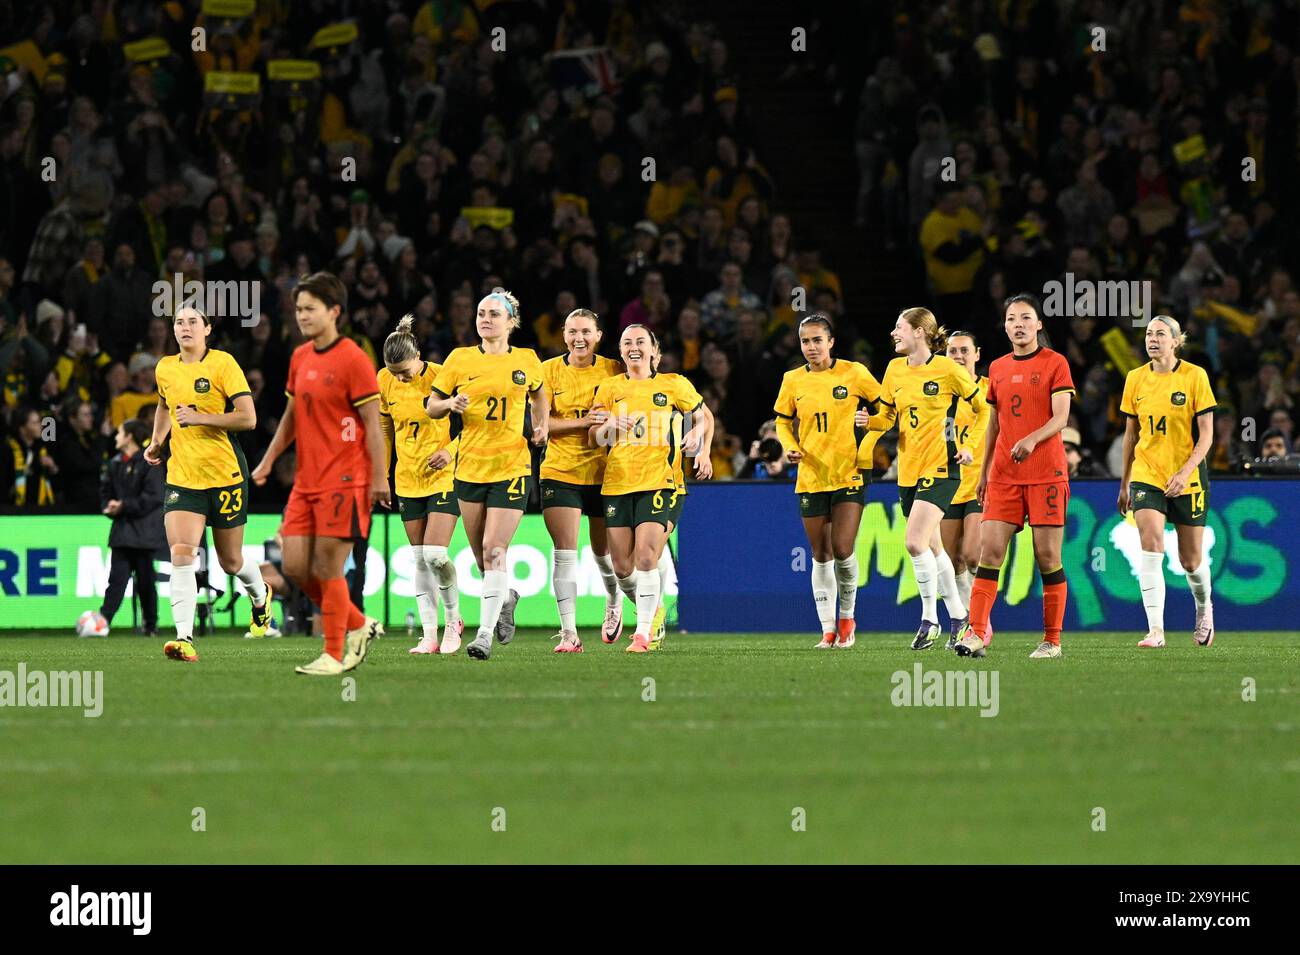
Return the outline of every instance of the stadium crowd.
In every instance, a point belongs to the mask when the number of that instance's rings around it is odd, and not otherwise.
[[[473,342],[475,302],[495,285],[512,289],[524,305],[518,342],[546,357],[562,353],[561,320],[578,305],[603,316],[606,354],[615,354],[618,329],[643,322],[663,340],[662,370],[689,374],[716,415],[715,479],[790,476],[772,454],[771,408],[783,371],[801,362],[795,325],[803,313],[822,310],[885,357],[891,316],[862,316],[834,269],[861,269],[862,262],[824,262],[780,198],[824,184],[775,181],[762,160],[761,104],[751,103],[722,31],[683,3],[359,0],[342,24],[329,3],[218,4],[130,2],[0,7],[0,35],[21,38],[0,53],[0,365],[4,426],[0,481],[6,509],[101,512],[100,478],[124,421],[150,421],[156,407],[155,362],[176,348],[156,281],[235,282],[257,290],[255,315],[214,317],[213,344],[231,352],[248,374],[260,421],[240,438],[257,461],[279,422],[289,352],[300,342],[291,307],[296,277],[327,267],[349,286],[346,333],[376,360],[384,337],[408,311],[427,358]],[[859,119],[842,137],[859,162],[856,215],[865,259],[925,275],[902,305],[930,304],[947,327],[975,330],[986,362],[1006,351],[998,304],[1006,295],[1057,280],[1150,280],[1158,303],[1191,332],[1186,357],[1209,368],[1220,402],[1212,467],[1232,471],[1251,458],[1293,454],[1300,387],[1300,264],[1284,223],[1297,221],[1296,112],[1300,63],[1285,42],[1298,36],[1295,4],[1190,2],[1076,3],[1068,15],[1045,1],[1003,4],[902,2],[865,65],[815,74],[816,95],[856,99]],[[1079,475],[1118,473],[1119,394],[1141,332],[1115,317],[1050,317],[1049,335],[1071,362],[1079,397],[1066,440]],[[282,508],[294,475],[292,454],[253,498],[254,509]],[[1107,51],[1093,51],[1091,23],[1106,24]],[[258,74],[256,93],[236,75]]]

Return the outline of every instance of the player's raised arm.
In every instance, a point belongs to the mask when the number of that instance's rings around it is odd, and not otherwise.
[[[1058,433],[1067,425],[1071,406],[1071,392],[1061,391],[1051,395],[1052,415],[1046,424],[1020,440],[1011,450],[1012,460],[1021,461],[1029,457],[1039,443]]]
[[[294,442],[295,430],[294,420],[295,414],[295,397],[288,395],[285,409],[281,417],[275,433],[261,461],[252,473],[251,478],[258,486],[264,485],[269,477],[276,460]]]
[[[183,406],[176,409],[177,420],[184,425],[212,427],[232,432],[248,431],[256,427],[256,410],[251,395],[246,394],[233,397],[233,410],[229,412],[205,414]]]

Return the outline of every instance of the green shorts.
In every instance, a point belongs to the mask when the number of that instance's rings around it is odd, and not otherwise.
[[[204,515],[209,526],[220,529],[245,525],[247,519],[248,497],[248,482],[241,483],[222,488],[191,489],[169,484],[165,485],[164,512],[181,511]]]
[[[525,475],[510,479],[484,483],[475,483],[455,480],[455,496],[458,500],[473,503],[484,503],[487,507],[526,510],[531,487],[531,476]]]
[[[601,518],[605,515],[599,485],[580,485],[544,478],[540,480],[541,496],[541,506],[543,510],[554,507],[578,508],[584,516]]]
[[[657,490],[633,492],[624,494],[603,496],[604,514],[607,527],[635,527],[642,523],[653,522],[659,523],[666,528],[669,522],[674,491],[669,487]]]
[[[959,478],[945,478],[937,479],[927,478],[921,480],[918,484],[910,487],[899,486],[899,496],[904,516],[909,516],[914,500],[920,500],[933,504],[946,513],[960,485]]]
[[[459,515],[459,507],[457,499],[453,491],[444,491],[421,497],[410,497],[396,496],[401,518],[404,521],[416,520],[436,513]]]
[[[1167,498],[1163,490],[1152,485],[1133,481],[1130,486],[1130,506],[1132,510],[1147,509],[1157,510],[1165,514],[1168,521],[1176,525],[1191,526],[1205,526],[1207,520],[1209,491],[1208,484],[1203,484],[1200,491],[1181,495],[1172,499]]]
[[[801,517],[824,517],[829,516],[834,506],[844,502],[855,503],[865,506],[866,494],[866,485],[858,487],[847,487],[825,492],[807,492],[798,494]]]
[[[670,524],[674,528],[678,528],[686,497],[686,491],[683,489],[677,489],[673,494],[670,500],[668,511],[668,516]]]
[[[948,506],[945,512],[943,520],[964,520],[965,516],[980,514],[983,510],[975,497],[969,500],[961,503],[953,503]]]

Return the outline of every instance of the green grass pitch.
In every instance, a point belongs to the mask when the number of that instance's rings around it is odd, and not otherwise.
[[[0,863],[465,862],[781,862],[1294,863],[1300,851],[1293,813],[1300,772],[1300,642],[1293,633],[1224,633],[1205,651],[1180,632],[1163,651],[1138,651],[1138,633],[1067,635],[1063,660],[1029,661],[1033,635],[999,633],[985,661],[962,661],[940,648],[913,654],[906,635],[861,634],[853,651],[814,651],[810,635],[671,635],[663,652],[637,657],[590,640],[583,656],[553,655],[546,633],[524,632],[488,660],[410,657],[405,633],[381,639],[356,677],[355,701],[345,701],[342,679],[297,677],[292,668],[317,656],[320,643],[297,637],[254,642],[228,636],[200,640],[197,666],[166,661],[159,641],[123,635],[100,641],[37,635],[0,638],[0,670],[103,670],[105,710],[97,720],[70,709],[0,708]],[[975,708],[894,707],[891,674],[919,662],[927,669],[987,669],[999,672],[999,715],[984,719]],[[204,810],[206,830],[193,831],[194,809]],[[1245,678],[1254,680],[1256,699],[1243,701]],[[654,680],[654,701],[645,701],[647,677]]]

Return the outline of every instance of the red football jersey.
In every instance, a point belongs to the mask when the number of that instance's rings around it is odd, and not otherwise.
[[[1009,454],[1017,442],[1045,425],[1052,416],[1052,396],[1059,392],[1075,393],[1068,361],[1063,355],[1050,349],[1041,347],[1027,356],[1008,354],[991,363],[988,374],[989,384],[986,400],[995,407],[998,423],[997,446],[985,453],[993,453],[988,481],[1015,484],[1040,484],[1068,480],[1068,466],[1059,432],[1038,444],[1028,458],[1017,463]]]
[[[290,361],[286,393],[293,398],[297,463],[294,491],[312,492],[370,485],[371,465],[366,445],[366,431],[357,407],[379,397],[376,370],[367,356],[352,339],[341,337],[321,351],[309,341],[295,349]]]

